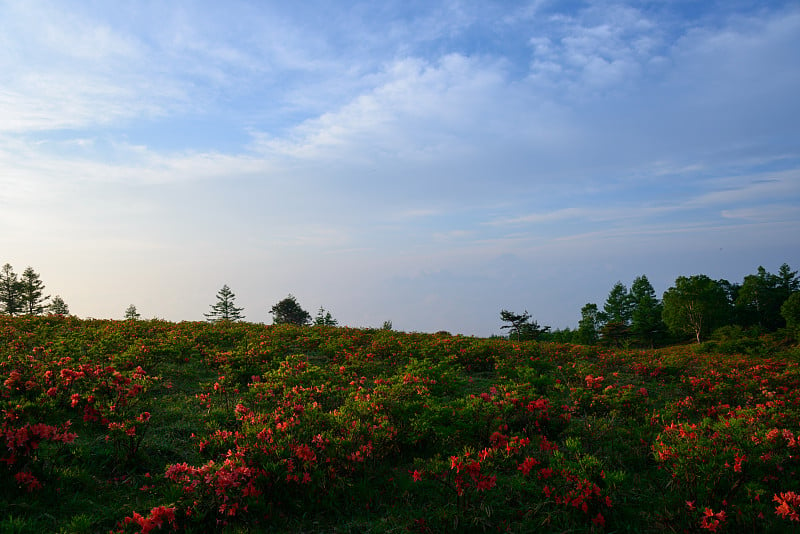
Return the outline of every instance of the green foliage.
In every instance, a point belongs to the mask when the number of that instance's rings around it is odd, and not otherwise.
[[[655,291],[646,276],[642,275],[634,280],[630,292],[630,298],[633,303],[630,331],[633,337],[640,346],[652,347],[663,338],[666,327],[662,319],[663,307],[656,297]]]
[[[338,326],[338,320],[334,319],[330,312],[326,310],[322,307],[320,307],[314,320],[314,326]]]
[[[204,314],[208,321],[212,322],[225,321],[236,321],[241,320],[245,317],[242,314],[243,308],[235,307],[235,295],[226,284],[217,292],[217,302],[211,306],[211,312]]]
[[[636,303],[626,287],[622,282],[618,281],[612,288],[604,304],[602,317],[605,322],[609,322],[620,323],[624,325],[629,325],[631,321],[634,307]]]
[[[2,312],[8,315],[13,316],[23,312],[22,286],[18,278],[11,265],[6,262],[0,270],[0,308]]]
[[[523,314],[518,314],[505,310],[501,310],[500,315],[501,320],[510,324],[501,326],[501,329],[509,329],[509,337],[516,335],[517,341],[524,340],[533,340],[538,338],[541,334],[549,332],[550,326],[541,327],[526,310]]]
[[[781,306],[781,314],[785,321],[787,328],[796,330],[800,330],[800,292],[796,291],[791,294]]]
[[[300,325],[298,326],[306,325],[311,321],[311,317],[309,313],[301,307],[294,296],[290,294],[271,308],[271,313],[273,316],[273,324],[278,325],[287,324]]]
[[[588,303],[581,308],[581,318],[578,325],[577,342],[581,344],[588,345],[596,344],[599,338],[599,329],[601,325],[601,317],[599,313],[597,304],[592,303]]]
[[[613,321],[609,321],[600,328],[600,343],[606,346],[621,347],[628,345],[631,332],[631,328],[623,322]]]
[[[23,313],[30,315],[41,315],[45,310],[44,302],[51,297],[43,295],[44,285],[40,279],[40,276],[29,265],[23,272],[20,281],[20,293],[23,309]]]
[[[134,304],[130,304],[125,311],[124,318],[127,320],[137,320],[141,318],[141,316]]]
[[[698,532],[710,527],[732,532],[796,532],[800,498],[794,493],[800,469],[800,361],[768,345],[756,355],[702,353],[683,347],[654,350],[636,350],[348,328],[310,328],[289,324],[268,326],[237,322],[102,321],[53,316],[0,317],[0,486],[0,531],[19,532],[497,532]],[[754,339],[754,331],[727,326],[713,333],[715,344]]]
[[[791,271],[789,264],[782,264],[778,275],[770,274],[762,266],[758,267],[757,274],[746,276],[737,296],[735,304],[743,320],[744,326],[756,325],[767,330],[774,330],[784,325],[781,315],[781,306],[798,287],[797,271]]]
[[[50,304],[47,308],[48,312],[54,315],[58,315],[63,316],[69,315],[69,309],[67,305],[63,299],[57,294],[52,300]]]
[[[718,282],[704,275],[695,275],[690,277],[677,277],[674,286],[669,288],[663,295],[663,308],[662,317],[669,330],[675,334],[693,334],[697,343],[716,327],[721,326],[722,321],[727,317],[727,301],[724,291]]]

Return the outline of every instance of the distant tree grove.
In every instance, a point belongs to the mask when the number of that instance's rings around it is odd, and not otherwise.
[[[60,315],[68,315],[69,313],[67,305],[60,296],[56,296],[48,303],[50,296],[44,294],[44,285],[38,273],[30,266],[26,267],[21,276],[18,276],[10,264],[6,263],[0,269],[0,313],[11,316],[20,315],[41,315],[45,313]]]
[[[620,280],[614,284],[601,308],[595,302],[583,305],[577,329],[556,330],[539,336],[543,340],[593,345],[597,344],[621,347],[654,347],[691,340],[697,344],[712,339],[753,336],[783,330],[795,337],[800,336],[800,277],[785,262],[774,275],[759,265],[756,273],[744,277],[742,283],[733,283],[723,279],[715,280],[706,275],[679,276],[659,300],[646,276],[636,277],[629,290]]]
[[[688,341],[699,343],[712,339],[751,337],[773,332],[786,332],[789,336],[800,337],[800,277],[784,262],[776,273],[770,273],[762,266],[738,283],[713,279],[706,275],[679,276],[659,299],[645,274],[635,278],[629,288],[620,280],[613,285],[602,307],[595,303],[587,303],[580,309],[580,318],[576,329],[551,330],[550,326],[540,326],[526,310],[522,315],[503,309],[500,318],[510,338],[520,341],[533,340],[594,345],[649,348]],[[0,315],[69,315],[69,308],[61,296],[45,295],[45,286],[37,272],[29,265],[19,276],[8,262],[0,268]],[[321,306],[314,319],[290,294],[270,308],[274,324],[337,326],[339,322]],[[226,283],[217,293],[217,300],[204,315],[211,322],[244,320],[244,308],[235,306],[235,295]],[[132,303],[125,311],[125,320],[139,320],[141,315]],[[385,321],[383,329],[392,330],[391,321]]]

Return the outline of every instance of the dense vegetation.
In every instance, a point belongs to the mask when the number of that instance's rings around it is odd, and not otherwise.
[[[386,532],[506,531],[515,532],[797,531],[800,507],[800,373],[798,348],[777,345],[780,337],[762,338],[760,351],[722,356],[706,345],[635,351],[559,344],[318,326],[266,326],[238,322],[194,323],[82,320],[73,317],[0,316],[0,532],[167,532],[171,531]]]
[[[700,343],[709,339],[722,344],[748,343],[767,333],[776,333],[787,327],[791,336],[800,325],[800,277],[785,262],[774,275],[759,265],[756,274],[746,275],[741,283],[713,279],[705,275],[679,276],[659,301],[654,289],[645,275],[635,278],[629,290],[621,281],[615,283],[601,309],[596,303],[588,303],[582,307],[578,328],[550,331],[546,326],[543,330],[536,324],[515,331],[522,333],[523,338],[591,345],[649,348],[665,346],[690,340]]]
[[[723,280],[715,280],[705,275],[679,276],[674,285],[665,291],[660,301],[645,274],[635,278],[629,290],[620,280],[613,286],[602,308],[595,303],[587,303],[582,307],[577,329],[551,330],[550,326],[540,326],[527,311],[521,314],[501,309],[500,318],[506,324],[500,329],[509,329],[509,335],[518,341],[532,340],[632,348],[651,348],[678,343],[691,339],[699,343],[713,337],[717,342],[738,344],[750,342],[763,334],[776,332],[786,328],[791,336],[800,326],[800,277],[784,262],[775,275],[759,265],[757,273],[745,276],[741,284]],[[44,283],[30,265],[19,278],[11,265],[7,263],[0,270],[0,312],[11,316],[51,314],[68,316],[69,308],[60,296],[52,298],[44,295]],[[315,320],[291,294],[270,308],[274,324],[337,326],[338,322],[328,311],[320,307]],[[235,295],[226,284],[217,292],[217,300],[204,315],[209,322],[245,320],[244,309],[235,305]],[[125,319],[138,319],[142,317],[132,303],[124,312]],[[391,321],[384,321],[384,329],[391,329]]]

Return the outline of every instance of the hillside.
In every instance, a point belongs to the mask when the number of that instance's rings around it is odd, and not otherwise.
[[[3,419],[0,436],[0,532],[208,532],[391,532],[498,531],[517,532],[796,531],[799,522],[800,380],[797,352],[766,357],[704,354],[688,346],[641,352],[580,346],[348,328],[269,326],[241,323],[173,323],[162,321],[103,321],[54,317],[0,318],[0,388]]]

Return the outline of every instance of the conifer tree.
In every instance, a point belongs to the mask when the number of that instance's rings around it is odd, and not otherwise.
[[[228,321],[236,321],[245,318],[242,314],[243,308],[239,308],[234,305],[235,298],[234,294],[226,284],[221,289],[217,294],[217,303],[211,306],[211,312],[204,314],[209,322]]]
[[[630,299],[633,304],[631,331],[640,345],[653,347],[655,343],[664,333],[666,329],[662,319],[662,306],[657,297],[654,289],[644,274],[634,280],[630,290]]]
[[[25,314],[30,315],[39,315],[43,313],[45,309],[45,303],[50,296],[43,296],[44,285],[40,279],[39,274],[34,271],[29,265],[23,272],[20,282],[22,307]]]
[[[13,316],[23,311],[22,290],[22,285],[10,264],[6,263],[0,270],[0,308],[3,313]]]
[[[126,320],[137,320],[142,316],[138,312],[136,307],[134,304],[130,304],[126,310],[124,316]]]
[[[338,326],[338,321],[331,315],[330,311],[325,310],[323,307],[320,307],[314,320],[314,326]]]
[[[56,295],[52,300],[47,309],[50,314],[64,316],[69,315],[69,309],[67,305],[60,295]]]

